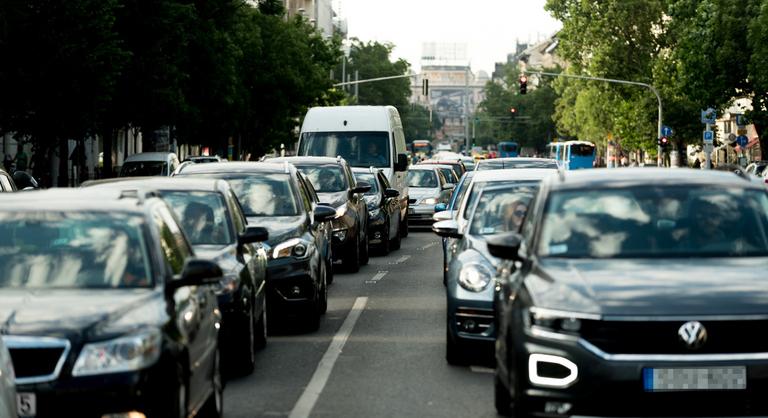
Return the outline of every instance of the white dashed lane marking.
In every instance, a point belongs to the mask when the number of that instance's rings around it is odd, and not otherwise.
[[[380,271],[369,280],[366,280],[366,283],[370,284],[374,284],[381,280],[383,277],[387,275],[388,271]]]
[[[412,257],[409,255],[405,255],[392,262],[389,263],[390,265],[394,265],[401,264],[405,262]]]

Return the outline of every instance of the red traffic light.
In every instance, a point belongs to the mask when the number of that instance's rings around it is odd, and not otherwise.
[[[515,114],[517,113],[517,109],[515,107],[511,107],[510,109],[510,113],[514,115]]]
[[[523,84],[527,83],[527,77],[524,75],[522,75],[519,80],[519,82]]]
[[[662,144],[667,144],[668,142],[668,138],[666,136],[662,136],[664,137],[661,137],[660,142]]]

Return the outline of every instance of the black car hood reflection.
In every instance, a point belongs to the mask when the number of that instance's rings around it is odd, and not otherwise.
[[[553,309],[609,315],[742,315],[755,314],[768,314],[768,282],[765,277],[765,267],[768,263],[768,258],[702,258],[680,259],[608,259],[590,260],[549,258],[539,261],[535,271],[526,280],[526,285],[536,306]]]
[[[320,204],[328,205],[337,208],[345,203],[349,200],[347,191],[340,191],[342,192],[324,193],[317,193]]]
[[[0,328],[3,334],[26,335],[42,335],[67,338],[77,340],[82,338],[89,339],[101,334],[121,334],[139,327],[164,324],[168,319],[162,292],[151,289],[121,289],[99,290],[75,289],[46,289],[32,290],[10,289],[4,288],[0,294]]]
[[[300,236],[303,233],[302,228],[305,224],[306,220],[304,216],[286,216],[282,217],[247,217],[248,226],[254,226],[263,227],[267,229],[269,233],[269,237],[267,244],[273,247],[288,239]]]

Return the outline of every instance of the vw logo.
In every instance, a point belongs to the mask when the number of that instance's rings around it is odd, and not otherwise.
[[[708,336],[706,328],[699,321],[692,321],[684,324],[679,328],[678,333],[679,337],[686,345],[690,349],[698,349],[706,343]]]

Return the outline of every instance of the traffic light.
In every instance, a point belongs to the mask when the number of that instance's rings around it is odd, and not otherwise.
[[[521,75],[519,79],[519,93],[524,96],[527,92],[527,78],[525,75]]]
[[[665,136],[663,136],[658,140],[657,144],[663,149],[666,149],[669,145],[669,138]]]
[[[510,116],[513,120],[517,115],[517,108],[513,107],[511,107],[510,110]]]

